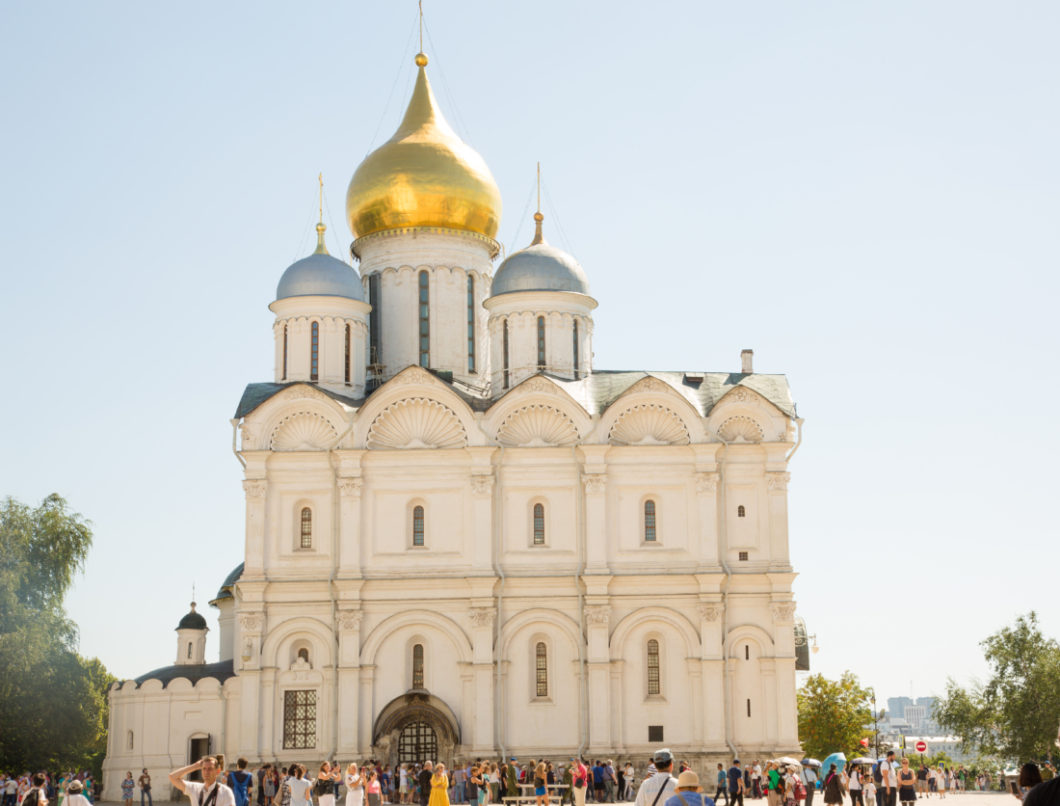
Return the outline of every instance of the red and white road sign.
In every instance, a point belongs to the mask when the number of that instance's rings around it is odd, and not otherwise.
[[[923,754],[927,752],[928,748],[927,743],[921,740],[915,743],[915,749],[918,753]]]

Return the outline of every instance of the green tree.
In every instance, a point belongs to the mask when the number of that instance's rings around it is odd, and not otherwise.
[[[105,747],[107,708],[106,690],[114,679],[97,659],[83,659],[77,652],[77,628],[63,610],[63,599],[91,547],[92,531],[81,516],[68,510],[65,500],[53,493],[35,509],[7,497],[0,509],[0,674],[0,769],[40,769],[71,765],[92,767]]]
[[[872,722],[872,714],[869,705],[870,692],[861,686],[856,675],[846,670],[838,681],[829,680],[819,674],[810,676],[797,694],[799,737],[806,755],[822,758],[833,752],[862,754],[864,749],[860,744],[861,739],[871,736],[871,729],[865,727]]]
[[[983,755],[996,756],[1014,762],[1024,762],[1048,757],[1052,751],[1060,718],[1060,643],[1041,634],[1036,613],[1032,611],[1025,616],[1019,616],[1013,625],[1002,629],[980,642],[991,671],[987,682],[964,688],[949,679],[945,698],[937,702],[935,714],[938,723],[961,737],[965,748],[976,747]]]

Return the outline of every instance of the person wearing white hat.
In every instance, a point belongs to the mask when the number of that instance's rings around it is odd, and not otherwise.
[[[667,800],[665,806],[714,806],[714,800],[702,793],[698,775],[690,769],[686,769],[678,776],[676,793]]]

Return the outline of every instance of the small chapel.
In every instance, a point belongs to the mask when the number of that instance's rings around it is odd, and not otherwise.
[[[209,621],[193,604],[177,625],[174,663],[112,686],[104,798],[117,801],[124,772],[148,767],[156,775],[210,753],[280,764],[378,759],[385,764],[489,758],[633,758],[638,765],[662,744],[697,766],[735,758],[797,754],[796,631],[788,532],[788,465],[801,440],[801,424],[785,376],[755,373],[749,349],[723,371],[606,370],[594,367],[594,299],[587,273],[573,256],[551,245],[540,209],[531,244],[498,262],[501,195],[486,163],[447,124],[428,80],[428,57],[420,52],[412,95],[398,131],[354,170],[345,201],[352,239],[349,262],[329,254],[320,222],[316,250],[283,271],[269,307],[273,314],[274,378],[248,384],[232,419],[246,508],[244,561],[218,585]],[[220,657],[206,658],[206,633],[218,629]]]

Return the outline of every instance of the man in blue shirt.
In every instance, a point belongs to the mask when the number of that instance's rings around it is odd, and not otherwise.
[[[728,770],[729,786],[729,802],[734,806],[738,803],[740,806],[744,806],[744,785],[743,772],[741,768],[739,759],[734,759],[732,767]]]
[[[239,758],[237,762],[237,770],[230,772],[228,777],[230,786],[235,797],[236,806],[247,806],[250,799],[253,778],[252,774],[246,771],[247,763],[247,759],[243,758]]]
[[[715,806],[714,800],[701,794],[698,775],[689,769],[680,773],[677,782],[677,793],[666,800],[664,806]]]

